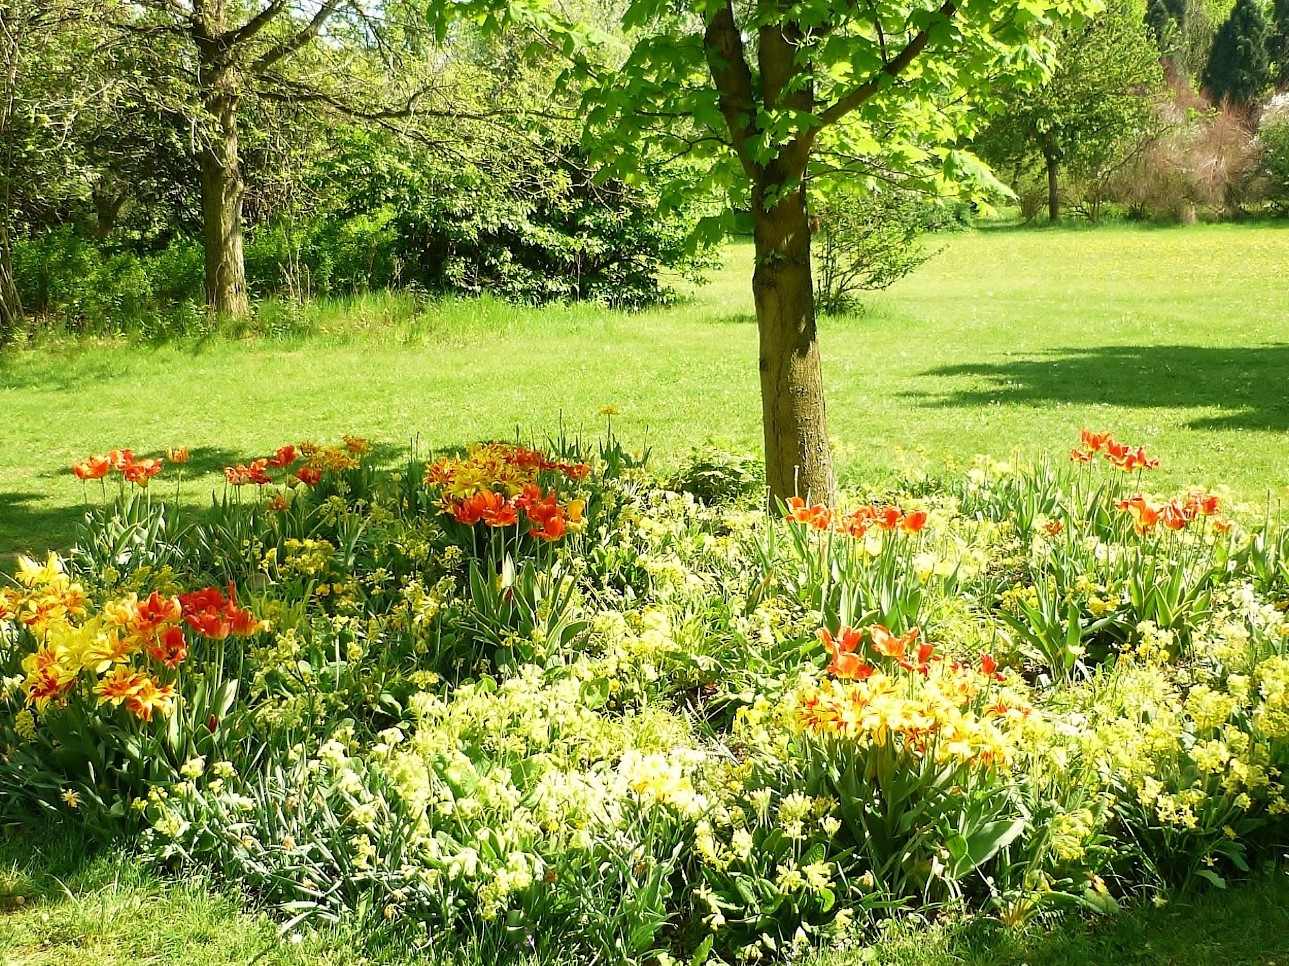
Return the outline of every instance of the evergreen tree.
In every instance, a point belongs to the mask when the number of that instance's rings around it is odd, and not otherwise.
[[[1289,86],[1289,0],[1274,0],[1268,45],[1269,54],[1272,65],[1274,82],[1279,89]]]
[[[1154,0],[1149,6],[1146,14],[1145,21],[1162,55],[1168,55],[1177,27],[1176,22],[1165,0]]]
[[[1239,0],[1229,18],[1218,30],[1203,76],[1203,87],[1215,102],[1228,101],[1237,105],[1249,105],[1262,95],[1272,83],[1273,77],[1268,49],[1269,28],[1258,0]]]

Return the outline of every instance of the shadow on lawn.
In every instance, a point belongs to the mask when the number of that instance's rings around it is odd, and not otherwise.
[[[65,506],[34,505],[45,499],[45,494],[30,492],[0,493],[0,571],[10,571],[15,556],[20,553],[42,553],[49,549],[65,548],[71,544],[77,526],[83,519],[88,507],[80,502]]]
[[[1221,415],[1197,418],[1186,424],[1193,429],[1289,430],[1289,344],[1279,343],[1256,346],[1212,347],[1182,345],[1144,346],[1109,346],[1086,349],[1067,348],[1001,362],[969,362],[922,371],[921,376],[970,378],[985,384],[939,394],[907,393],[929,407],[978,407],[991,404],[1040,405],[1054,402],[1081,405],[1106,404],[1131,408],[1211,408],[1225,410]]]

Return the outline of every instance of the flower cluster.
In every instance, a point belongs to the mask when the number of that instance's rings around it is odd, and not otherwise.
[[[1029,715],[1033,709],[1015,697],[1001,696],[985,705],[980,715],[971,710],[984,689],[1005,678],[990,655],[983,656],[978,668],[944,660],[928,642],[919,643],[919,627],[897,637],[881,624],[868,627],[868,659],[858,650],[864,631],[844,626],[836,636],[824,628],[817,633],[832,659],[826,671],[834,677],[799,693],[795,715],[798,725],[808,732],[865,741],[880,747],[895,740],[920,755],[932,754],[937,760],[972,761],[990,765],[1007,760],[1010,744],[998,724]],[[894,666],[888,670],[879,667],[881,658]]]
[[[1215,495],[1193,491],[1182,497],[1176,497],[1166,503],[1160,504],[1153,503],[1140,494],[1115,503],[1117,508],[1131,514],[1135,531],[1141,535],[1156,529],[1160,525],[1169,530],[1177,531],[1185,529],[1190,523],[1198,519],[1209,519],[1216,532],[1228,532],[1233,525],[1219,510],[1220,498]]]
[[[725,962],[792,956],[800,946],[853,940],[852,927],[899,904],[987,902],[1010,920],[1073,901],[1108,902],[1107,888],[1147,894],[1251,868],[1289,835],[1289,568],[1289,537],[1274,520],[1238,539],[1219,540],[1227,499],[1196,491],[1163,503],[1131,483],[1091,481],[1082,465],[1100,455],[1134,470],[1154,461],[1104,434],[1086,433],[1075,464],[977,461],[966,473],[828,507],[794,499],[776,521],[717,486],[702,495],[604,455],[604,473],[523,447],[487,443],[407,477],[369,467],[367,442],[288,446],[233,470],[247,479],[324,481],[278,517],[227,499],[215,519],[135,531],[166,509],[121,490],[135,515],[121,524],[107,507],[69,561],[20,561],[14,587],[0,590],[0,793],[91,821],[148,823],[139,845],[153,858],[205,864],[286,908],[373,906],[446,935],[466,926],[488,942],[521,932],[585,958],[693,958],[698,943]]]
[[[112,471],[120,472],[125,482],[143,488],[147,487],[151,479],[161,472],[164,462],[162,458],[136,458],[132,450],[128,449],[110,450],[106,455],[91,455],[74,463],[72,469],[75,476],[82,481],[105,479]],[[187,459],[187,450],[171,450],[172,461],[182,463]],[[181,454],[183,459],[172,459]]]
[[[1033,713],[1026,703],[1004,698],[988,703],[980,714],[972,709],[983,679],[978,672],[943,664],[925,677],[905,677],[879,672],[863,680],[844,682],[830,679],[802,691],[797,697],[796,722],[803,731],[819,736],[837,738],[883,747],[889,743],[918,757],[930,757],[939,762],[955,761],[990,766],[1007,763],[1015,745],[1010,733],[1010,724]]]
[[[843,514],[822,504],[808,505],[801,497],[790,497],[787,501],[786,518],[811,529],[823,531],[831,530],[857,538],[862,537],[871,529],[889,532],[899,530],[905,533],[914,534],[920,532],[926,526],[928,515],[924,510],[904,510],[895,505],[869,504],[861,506],[847,514]]]
[[[223,640],[230,636],[249,637],[264,629],[264,624],[255,618],[249,610],[237,606],[234,586],[229,584],[227,597],[217,587],[209,587],[192,593],[180,595],[177,599],[184,622],[203,637],[214,640]]]
[[[1159,459],[1148,457],[1143,447],[1133,447],[1114,440],[1111,434],[1094,432],[1085,428],[1081,432],[1081,445],[1071,450],[1071,460],[1077,462],[1090,462],[1099,453],[1114,466],[1125,471],[1132,471],[1140,469],[1156,469],[1160,464]]]
[[[247,464],[240,464],[224,467],[224,475],[227,483],[236,487],[247,485],[265,486],[272,482],[267,469],[288,469],[301,457],[295,445],[288,444],[278,448],[273,456],[256,459]],[[311,485],[317,484],[315,479]]]
[[[168,596],[155,591],[142,600],[134,594],[108,601],[91,617],[83,589],[68,578],[63,561],[52,553],[43,566],[26,557],[20,558],[17,576],[20,590],[0,594],[0,623],[11,619],[29,628],[36,638],[35,649],[23,658],[21,687],[28,706],[43,714],[66,703],[82,680],[99,705],[123,706],[144,722],[155,714],[169,715],[177,693],[172,683],[163,683],[154,671],[175,671],[189,655],[189,643],[184,626],[204,637],[220,639],[231,633],[249,637],[264,626],[246,610],[237,608],[232,598],[213,588],[186,595]],[[131,663],[136,657],[144,659],[142,668]]]
[[[310,485],[315,485],[323,473],[336,473],[357,469],[361,464],[362,457],[369,455],[372,450],[371,444],[364,438],[346,434],[339,446],[323,446],[310,442],[300,443],[300,451],[305,461],[305,466],[297,473],[297,477]]]
[[[538,474],[544,471],[556,471],[573,480],[585,479],[591,467],[585,463],[565,463],[551,460],[539,451],[518,445],[494,442],[487,444],[470,446],[465,457],[445,457],[430,465],[426,472],[426,484],[438,487],[446,498],[463,499],[482,491],[498,491],[513,496],[520,494],[525,487],[538,481]]]
[[[471,448],[465,457],[441,459],[427,467],[426,483],[439,489],[442,509],[460,523],[471,526],[481,522],[490,527],[499,528],[519,525],[521,512],[528,521],[530,535],[544,541],[558,540],[568,532],[580,530],[586,502],[578,499],[561,502],[557,490],[543,490],[539,475],[544,472],[561,474],[572,480],[583,480],[589,473],[589,464],[552,461],[536,450],[509,444],[493,443]]]
[[[57,555],[50,553],[45,564],[40,564],[25,555],[18,558],[16,576],[21,590],[0,589],[0,621],[13,619],[28,627],[39,636],[51,626],[85,616],[87,603],[86,591],[80,583],[72,581],[67,575],[63,562]]]

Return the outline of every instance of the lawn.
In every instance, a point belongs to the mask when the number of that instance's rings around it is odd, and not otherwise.
[[[271,966],[355,966],[375,964],[474,966],[480,959],[444,949],[422,955],[409,954],[394,936],[360,928],[282,930],[267,916],[247,911],[238,896],[203,879],[170,880],[146,873],[125,852],[98,854],[73,830],[52,830],[37,843],[28,837],[0,839],[0,962],[8,966],[122,966],[144,962],[161,966],[218,966],[255,963]],[[808,960],[809,966],[1161,966],[1287,966],[1289,957],[1289,875],[1269,874],[1232,891],[1211,893],[1193,900],[1128,911],[1116,918],[1087,921],[1073,919],[1008,931],[986,920],[929,924],[916,921],[894,922],[871,946]]]
[[[409,299],[383,296],[302,312],[267,338],[197,340],[159,345],[56,343],[0,357],[4,463],[0,467],[0,554],[69,544],[84,494],[67,469],[73,459],[122,445],[147,453],[184,443],[194,449],[186,498],[204,503],[224,464],[268,453],[284,442],[354,433],[395,444],[415,435],[422,450],[488,437],[542,437],[558,428],[593,435],[603,427],[602,407],[616,406],[615,430],[671,463],[710,437],[737,450],[759,451],[759,406],[750,297],[750,248],[732,246],[724,270],[679,307],[628,315],[586,306],[521,309],[490,301],[417,305]],[[1289,355],[1283,312],[1289,301],[1289,277],[1283,272],[1289,229],[1224,225],[1173,229],[1136,227],[1060,231],[996,228],[943,238],[944,252],[886,293],[873,294],[864,313],[822,322],[830,427],[840,464],[850,478],[874,478],[913,461],[966,460],[979,451],[1005,458],[1017,446],[1061,457],[1083,425],[1113,429],[1163,457],[1159,486],[1227,482],[1244,498],[1263,501],[1289,484],[1289,395],[1283,390]]]

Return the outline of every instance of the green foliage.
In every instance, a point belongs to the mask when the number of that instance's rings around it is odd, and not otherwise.
[[[1157,52],[1133,6],[1124,0],[1118,0],[1084,24],[1059,33],[1055,70],[1034,93],[1018,91],[1006,96],[1005,105],[979,139],[978,148],[991,163],[1013,172],[1018,181],[1026,174],[1037,176],[1049,166],[1063,169],[1089,198],[1089,211],[1096,220],[1107,182],[1160,128],[1153,101],[1164,83]]]
[[[1228,19],[1218,30],[1202,79],[1204,89],[1215,102],[1228,101],[1237,106],[1251,105],[1270,88],[1273,77],[1268,48],[1269,27],[1261,4],[1256,0],[1239,0]]]
[[[702,183],[724,189],[734,206],[746,206],[752,182],[767,187],[767,204],[794,188],[794,177],[781,173],[799,163],[801,148],[812,153],[815,173],[884,171],[888,176],[978,184],[984,174],[951,144],[976,128],[983,108],[999,90],[997,69],[1018,85],[1040,78],[1052,46],[1041,36],[1044,27],[1064,18],[1075,19],[1083,9],[1074,3],[1017,9],[1004,4],[963,4],[948,14],[932,5],[908,4],[881,10],[876,32],[868,14],[843,5],[755,6],[739,14],[743,36],[793,37],[795,54],[786,74],[750,59],[745,81],[721,72],[734,60],[742,61],[742,47],[724,49],[717,8],[695,8],[691,18],[664,4],[643,0],[629,5],[622,22],[634,39],[610,83],[591,84],[585,97],[589,130],[610,172],[626,177],[636,174],[649,157],[701,150],[713,163],[692,172]],[[913,38],[919,67],[888,83],[886,65]],[[663,190],[668,201],[684,196],[695,179],[675,180]],[[728,218],[699,225],[703,233],[720,232],[733,224]],[[780,84],[788,84],[795,96],[778,102]]]
[[[1289,99],[1282,96],[1272,100],[1263,113],[1258,132],[1258,141],[1261,148],[1257,176],[1263,180],[1266,197],[1273,207],[1282,213],[1289,211]]]
[[[1211,3],[1204,0],[1151,0],[1146,10],[1145,21],[1163,59],[1188,85],[1200,76],[1207,61],[1213,40],[1215,17],[1217,21],[1223,20],[1230,11],[1230,3]]]
[[[137,335],[147,338],[182,334],[201,325],[201,315],[192,307],[201,297],[202,262],[200,249],[185,241],[175,241],[155,254],[141,256],[127,251],[113,252],[87,239],[70,226],[62,226],[31,239],[18,241],[14,247],[14,278],[25,308],[37,318],[43,317],[73,331],[97,335]]]
[[[397,266],[397,277],[431,291],[493,294],[518,301],[587,300],[635,308],[667,297],[660,275],[665,271],[691,273],[708,263],[683,244],[704,200],[692,195],[670,209],[662,209],[656,186],[609,179],[574,146],[557,134],[533,133],[538,142],[502,163],[503,146],[481,145],[465,163],[432,157],[390,138],[354,132],[318,173],[321,189],[335,194],[341,211],[363,215],[381,225],[383,258]],[[301,259],[310,266],[318,260],[302,245]],[[658,171],[660,182],[671,173]]]
[[[1289,2],[1285,0],[1273,0],[1269,25],[1269,31],[1267,44],[1269,57],[1273,67],[1273,77],[1278,90],[1289,86]]]
[[[682,492],[691,494],[702,503],[709,505],[730,503],[761,494],[765,485],[763,468],[754,456],[731,452],[714,444],[694,450],[682,465],[674,481],[675,487]]]
[[[825,197],[814,211],[819,225],[813,236],[816,309],[826,314],[837,314],[855,308],[858,292],[885,289],[926,262],[935,253],[926,248],[923,238],[933,217],[934,203],[914,192],[883,184],[865,192],[843,188]]]

